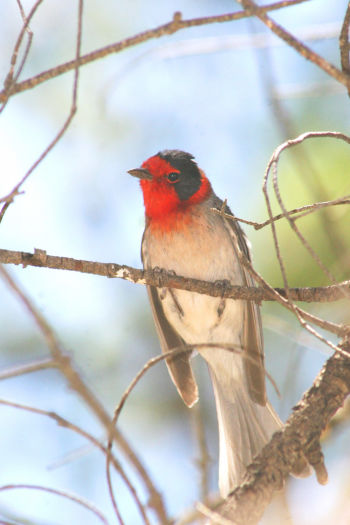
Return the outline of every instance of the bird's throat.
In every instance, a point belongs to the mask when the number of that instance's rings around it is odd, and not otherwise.
[[[154,235],[158,233],[183,232],[185,233],[191,226],[195,218],[195,210],[191,207],[178,208],[178,207],[163,214],[148,215],[146,210],[146,220]]]
[[[212,192],[211,186],[208,180],[203,174],[199,190],[189,198],[185,200],[180,199],[174,187],[169,188],[169,186],[161,182],[156,182],[145,180],[140,181],[143,193],[146,219],[154,228],[158,228],[164,230],[181,229],[185,228],[191,223],[193,216],[196,212],[197,206],[206,201]]]

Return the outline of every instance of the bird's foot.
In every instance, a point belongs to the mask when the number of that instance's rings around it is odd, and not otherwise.
[[[166,270],[157,266],[152,269],[152,271],[153,275],[157,282],[157,287],[161,288],[165,287],[168,281],[170,276],[174,276],[176,275],[175,271],[171,270]]]
[[[218,280],[214,281],[215,286],[221,291],[220,296],[223,298],[225,295],[225,293],[230,285],[231,287],[231,283],[229,280],[225,279],[221,280]]]

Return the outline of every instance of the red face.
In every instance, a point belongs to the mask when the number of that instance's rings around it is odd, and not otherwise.
[[[183,214],[191,208],[191,206],[201,202],[209,195],[211,188],[209,181],[201,170],[199,170],[191,155],[176,150],[163,152],[152,157],[145,161],[142,165],[142,169],[151,176],[142,177],[140,182],[143,193],[146,215],[148,219],[159,220],[164,221],[167,217],[175,212]]]

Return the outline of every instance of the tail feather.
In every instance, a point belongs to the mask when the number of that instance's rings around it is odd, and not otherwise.
[[[273,433],[283,425],[269,402],[264,406],[259,405],[250,398],[240,358],[231,354],[231,371],[227,369],[224,378],[222,366],[218,365],[220,369],[219,375],[212,358],[208,363],[215,396],[219,434],[219,485],[220,493],[224,497],[236,487],[242,481],[247,467],[270,439]],[[234,381],[230,381],[228,376],[232,374],[233,365],[236,372]],[[239,375],[241,380],[237,381]]]

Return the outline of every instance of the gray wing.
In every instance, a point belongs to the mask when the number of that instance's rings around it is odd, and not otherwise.
[[[265,383],[265,374],[262,325],[259,306],[252,301],[246,301],[244,316],[244,326],[242,338],[242,346],[247,353],[248,359],[244,359],[244,363],[250,396],[252,400],[264,407],[267,401]],[[246,237],[238,222],[236,221],[225,220],[225,224],[231,237],[234,250],[237,251],[236,244],[248,259],[251,260],[250,253]],[[241,265],[243,285],[248,286],[254,286],[255,282],[245,267]],[[218,199],[214,206],[221,210],[222,202]],[[224,212],[233,214],[227,206]]]
[[[192,370],[190,362],[190,353],[186,353],[177,355],[173,357],[166,358],[166,362],[170,376],[184,402],[190,407],[198,401],[198,388]],[[165,315],[158,293],[158,289],[153,286],[147,286],[148,295],[152,310],[153,316],[161,347],[163,353],[173,349],[186,349],[186,345],[184,341],[168,321]],[[141,254],[144,267],[146,267],[147,256],[143,240],[142,245]]]

